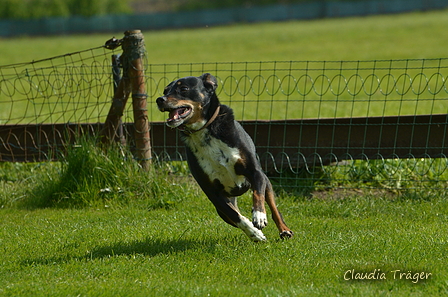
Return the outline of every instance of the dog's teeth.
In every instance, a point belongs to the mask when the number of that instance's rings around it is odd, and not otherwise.
[[[171,117],[167,120],[175,120],[179,118],[179,113],[177,109],[175,110],[170,111],[169,116]]]

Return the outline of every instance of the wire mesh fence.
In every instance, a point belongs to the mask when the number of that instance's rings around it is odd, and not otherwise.
[[[416,59],[412,60],[353,61],[307,61],[227,63],[159,65],[149,65],[147,72],[149,97],[155,98],[167,83],[175,78],[209,72],[218,77],[222,87],[218,90],[220,100],[234,109],[236,117],[250,133],[255,142],[263,168],[282,187],[299,189],[336,188],[435,189],[445,189],[448,176],[446,155],[447,141],[447,115],[448,107],[446,78],[448,59]],[[183,155],[175,135],[167,136],[169,131],[166,127],[161,135],[167,137],[163,151],[171,158]],[[164,120],[155,107],[151,112],[151,118],[160,121]]]
[[[108,103],[113,95],[110,53],[101,47],[96,48],[29,63],[0,66],[0,124],[52,124],[72,122],[97,122],[104,121],[103,115],[107,114]]]
[[[154,101],[160,95],[167,84],[176,78],[209,72],[218,78],[220,85],[217,90],[221,103],[232,106],[237,120],[241,122],[254,140],[262,166],[277,185],[287,189],[360,188],[407,189],[445,189],[448,181],[447,136],[448,92],[447,85],[448,59],[421,59],[354,61],[284,61],[164,64],[150,63],[152,57],[148,57],[144,64],[152,147],[154,160],[177,162],[184,160],[184,150],[176,130],[171,130],[163,124],[166,115],[158,111]],[[106,118],[114,93],[111,55],[120,53],[99,47],[30,63],[0,66],[0,161],[37,161],[54,158],[67,145],[73,143],[80,134],[98,134]],[[132,107],[127,107],[123,114],[124,130],[132,147]]]
[[[215,73],[221,82],[220,99],[233,106],[239,120],[281,120],[288,119],[389,116],[446,113],[446,84],[444,72],[448,64],[446,59],[424,59],[418,60],[352,61],[308,61],[233,63],[157,65],[148,65],[150,93],[154,96],[160,88],[173,78],[207,72]]]

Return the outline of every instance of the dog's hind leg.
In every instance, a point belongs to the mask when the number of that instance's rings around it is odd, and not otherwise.
[[[264,235],[261,230],[257,229],[249,219],[245,217],[240,215],[240,219],[239,223],[237,223],[238,228],[242,229],[250,239],[256,242],[261,241],[266,241],[266,237]]]
[[[231,221],[226,215],[226,214],[222,212],[219,208],[216,208],[218,215],[227,223],[234,227],[238,228],[238,227],[235,222]]]
[[[222,219],[227,223],[235,227],[237,227],[236,223],[230,220],[226,214],[222,212],[219,208],[216,207],[217,212]],[[232,207],[239,213],[240,213],[239,209],[237,205],[237,197],[229,197],[228,200]]]
[[[210,199],[215,206],[220,217],[226,222],[231,225],[242,229],[245,234],[252,240],[256,242],[259,241],[265,241],[266,239],[262,231],[256,228],[251,221],[239,213],[238,208],[233,205],[232,201],[223,197],[215,197],[212,199]]]
[[[237,204],[237,197],[230,197],[228,198],[230,202],[237,211],[240,212],[238,207]]]

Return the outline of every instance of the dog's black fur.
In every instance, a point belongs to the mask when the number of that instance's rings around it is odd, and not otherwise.
[[[232,109],[225,105],[221,105],[215,91],[218,85],[216,78],[208,72],[199,77],[185,77],[172,82],[165,88],[164,95],[156,100],[159,110],[169,112],[168,126],[182,130],[182,138],[186,145],[187,159],[191,172],[202,189],[216,208],[219,215],[228,223],[243,230],[253,241],[262,241],[267,240],[261,231],[267,224],[266,213],[264,202],[266,201],[271,209],[272,217],[277,226],[281,238],[288,238],[293,236],[293,232],[286,226],[281,215],[276,206],[274,194],[270,181],[262,171],[255,152],[255,147],[252,140],[239,123],[235,121]],[[253,192],[253,199],[252,222],[240,214],[236,201],[236,196],[240,196],[251,188]]]

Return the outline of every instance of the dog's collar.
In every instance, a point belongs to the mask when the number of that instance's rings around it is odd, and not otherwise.
[[[178,129],[183,132],[187,134],[192,134],[200,131],[208,127],[218,116],[220,110],[220,106],[219,104],[215,111],[211,118],[210,118],[204,126],[197,130],[191,129],[187,127],[184,125],[179,126]]]

